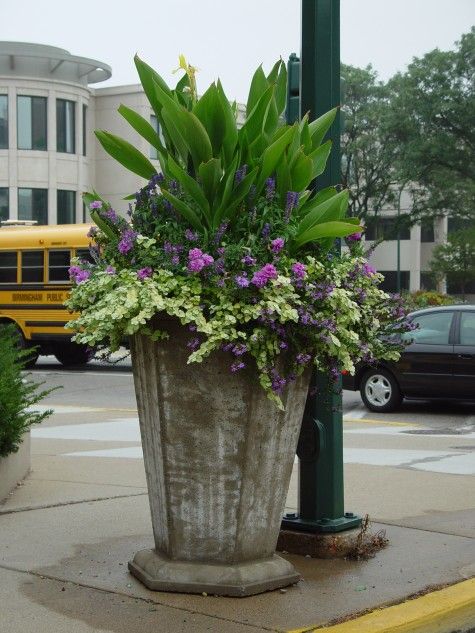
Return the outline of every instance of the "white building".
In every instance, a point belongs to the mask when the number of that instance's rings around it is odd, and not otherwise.
[[[127,205],[123,198],[140,188],[144,182],[108,156],[94,136],[94,129],[104,129],[126,139],[153,160],[153,150],[116,111],[122,102],[154,123],[153,113],[140,85],[97,88],[91,86],[111,77],[111,68],[102,62],[75,56],[62,49],[43,45],[0,41],[0,219],[31,219],[47,224],[83,222],[88,217],[80,195],[84,191],[97,190],[117,211],[126,212]],[[400,234],[400,265],[402,289],[415,290],[428,285],[427,269],[434,241],[444,241],[447,229],[446,222],[441,221],[434,228],[417,226]],[[392,240],[379,245],[371,258],[373,265],[386,275],[386,289],[395,290],[397,263],[397,240]],[[378,227],[368,228],[367,238],[376,237],[392,223],[391,213],[385,212]]]

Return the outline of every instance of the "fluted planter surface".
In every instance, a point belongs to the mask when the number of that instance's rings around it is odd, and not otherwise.
[[[130,343],[155,544],[155,549],[138,552],[129,566],[130,570],[151,589],[234,595],[246,595],[291,584],[299,578],[292,565],[274,554],[291,473],[310,375],[305,374],[289,385],[284,398],[285,412],[281,411],[267,398],[258,381],[257,373],[251,366],[236,374],[230,373],[230,355],[217,352],[201,363],[188,364],[190,333],[175,320],[165,320],[160,327],[169,331],[170,339],[156,343],[142,335],[135,335]]]

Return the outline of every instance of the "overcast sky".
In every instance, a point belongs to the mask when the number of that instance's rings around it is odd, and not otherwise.
[[[74,2],[63,0],[2,0],[0,39],[53,45],[66,49],[72,54],[95,59],[112,66],[112,79],[97,86],[138,83],[132,56],[137,52],[168,81],[174,84],[178,78],[170,73],[177,65],[178,54],[184,53],[188,61],[199,68],[198,88],[201,93],[210,82],[219,76],[229,97],[245,102],[250,76],[261,61],[268,70],[279,55],[286,60],[291,52],[300,53],[300,0],[244,0],[229,2],[225,0],[104,0],[81,0]],[[373,65],[383,80],[404,68],[413,58],[437,47],[443,50],[452,48],[455,41],[475,23],[475,0],[341,0],[341,56],[343,62],[359,66]]]

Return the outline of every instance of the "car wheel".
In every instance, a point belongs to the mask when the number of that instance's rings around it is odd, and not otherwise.
[[[366,372],[362,378],[360,388],[361,397],[366,407],[370,410],[376,412],[388,412],[396,410],[400,405],[403,399],[397,382],[392,374],[386,370],[374,368]]]

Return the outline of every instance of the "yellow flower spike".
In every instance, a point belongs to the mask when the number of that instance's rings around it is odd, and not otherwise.
[[[172,71],[175,73],[180,70],[184,70],[187,75],[189,79],[191,97],[193,102],[195,102],[197,98],[197,94],[196,79],[195,75],[198,70],[199,69],[189,64],[188,63],[184,55],[180,53],[179,58],[179,67]]]

